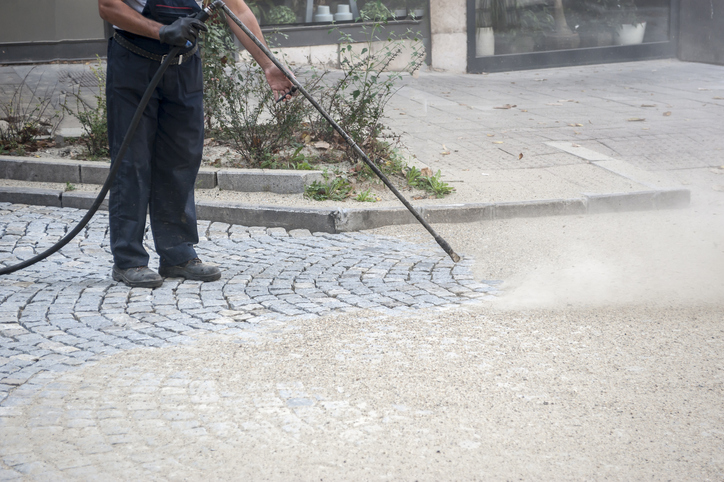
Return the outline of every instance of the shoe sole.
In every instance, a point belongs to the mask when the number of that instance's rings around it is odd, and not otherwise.
[[[130,287],[155,288],[162,286],[163,283],[163,279],[156,281],[135,282],[129,280],[124,276],[114,270],[112,274],[112,278],[116,281],[122,282]]]
[[[198,281],[207,282],[219,280],[221,277],[221,273],[219,272],[203,276],[188,276],[175,270],[172,268],[168,269],[160,268],[159,271],[159,275],[165,278],[182,278],[194,281]]]

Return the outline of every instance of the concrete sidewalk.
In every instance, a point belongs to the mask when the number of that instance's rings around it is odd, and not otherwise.
[[[704,185],[706,190],[719,189],[719,177],[709,171],[724,164],[724,128],[720,120],[724,111],[724,67],[667,60],[479,75],[421,72],[417,78],[405,77],[403,86],[386,107],[386,124],[401,136],[416,165],[442,171],[443,179],[457,189],[444,199],[421,200],[414,203],[431,222],[465,222],[501,218],[681,207],[689,204],[688,184]],[[415,222],[395,198],[372,204],[352,201],[313,203],[298,195],[246,194],[229,202],[212,202],[200,195],[200,215],[212,221],[336,232]],[[88,87],[94,80],[88,64],[55,65],[0,67],[0,81],[6,92],[27,74],[46,89],[59,79]],[[87,207],[91,195],[64,192],[60,189],[37,193],[21,178],[22,189],[3,188],[0,201]],[[74,129],[73,118],[66,118],[62,129]],[[27,193],[40,195],[38,202],[30,200]],[[60,178],[54,182],[65,183],[68,179]]]

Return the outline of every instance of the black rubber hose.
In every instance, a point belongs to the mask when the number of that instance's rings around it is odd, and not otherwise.
[[[174,47],[165,58],[149,84],[139,104],[128,128],[126,134],[100,192],[87,212],[77,225],[61,239],[47,250],[21,263],[0,269],[0,275],[9,274],[25,268],[42,260],[55,253],[71,241],[89,222],[101,205],[110,188],[124,156],[131,142],[148,103],[163,75],[171,63],[176,58],[182,47]]]
[[[368,166],[396,196],[411,213],[433,237],[438,244],[450,257],[455,262],[460,261],[460,256],[455,253],[452,248],[429,224],[422,216],[392,184],[380,169],[369,158],[356,143],[301,85],[294,76],[282,63],[277,60],[271,52],[235,15],[222,1],[218,0],[214,3],[215,8],[221,6],[227,15],[282,72],[327,121],[345,140],[363,160]]]

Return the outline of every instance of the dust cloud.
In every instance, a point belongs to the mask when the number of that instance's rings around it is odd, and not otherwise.
[[[724,303],[724,216],[712,213],[704,215],[687,210],[679,211],[615,214],[572,218],[553,218],[529,220],[513,220],[492,228],[484,237],[490,241],[489,248],[502,247],[503,257],[487,255],[477,248],[475,273],[485,278],[495,273],[496,268],[503,277],[505,294],[498,305],[508,308],[552,308],[568,306],[606,306],[624,304],[644,304],[660,306]]]

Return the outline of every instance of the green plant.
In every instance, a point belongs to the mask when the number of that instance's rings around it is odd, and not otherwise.
[[[349,197],[352,188],[350,183],[346,178],[337,176],[332,179],[326,169],[323,173],[323,181],[315,181],[305,188],[305,197],[319,201],[329,200],[338,201],[342,201]]]
[[[429,192],[439,198],[441,198],[455,190],[441,179],[441,171],[439,170],[433,175],[427,175],[413,166],[409,168],[406,174],[407,181],[409,185]]]
[[[487,28],[493,26],[493,2],[496,0],[477,0],[476,5],[476,28]]]
[[[369,0],[360,11],[360,14],[363,20],[368,21],[375,21],[377,22],[384,21],[393,16],[393,14],[388,7],[382,4],[381,0]]]
[[[72,184],[70,182],[66,182],[65,191],[67,192],[76,190],[76,187]]]
[[[295,131],[301,122],[307,107],[297,98],[287,102],[277,104],[275,99],[270,95],[266,78],[260,66],[255,61],[245,65],[235,65],[231,67],[231,73],[222,80],[220,87],[222,98],[221,109],[225,118],[220,130],[223,137],[229,139],[233,143],[243,159],[251,166],[257,166],[275,157],[276,153],[295,142]]]
[[[340,35],[342,76],[328,82],[325,77],[320,79],[319,102],[350,136],[359,145],[367,147],[375,139],[379,137],[385,128],[381,121],[385,106],[397,89],[396,85],[404,73],[414,73],[424,61],[424,47],[415,33],[408,31],[402,38],[391,35],[380,39],[381,23],[363,27],[367,40],[366,42],[356,44],[349,34],[344,33]],[[316,137],[332,142],[337,134],[317,112],[313,111],[309,122]],[[387,72],[390,66],[407,48],[410,60],[399,71]],[[353,150],[345,145],[345,149],[352,154]]]
[[[52,107],[52,98],[54,91],[54,87],[47,87],[42,91],[42,75],[37,81],[34,87],[29,84],[28,80],[35,69],[33,66],[28,72],[18,86],[12,86],[12,95],[7,95],[4,87],[0,87],[2,91],[0,98],[9,100],[0,101],[0,120],[5,122],[4,127],[0,128],[0,144],[6,149],[14,151],[20,150],[24,151],[22,145],[32,143],[41,135],[53,134],[62,119],[62,114],[55,111]]]
[[[294,11],[290,8],[283,5],[273,6],[270,10],[267,16],[267,22],[270,24],[290,24],[296,22],[296,15]]]
[[[367,189],[358,194],[355,198],[355,200],[362,202],[375,202],[379,200],[379,199],[376,195],[372,193],[370,189]]]
[[[92,160],[109,156],[107,116],[107,107],[105,93],[105,78],[101,59],[97,57],[98,65],[90,68],[98,83],[98,91],[94,94],[95,106],[82,98],[80,86],[77,92],[74,91],[70,93],[75,99],[75,109],[68,108],[67,102],[63,104],[63,109],[75,117],[81,124],[84,130],[84,134],[80,139],[88,151],[89,157]]]
[[[203,70],[204,110],[205,128],[210,133],[216,133],[219,120],[218,114],[223,102],[223,91],[222,86],[227,75],[225,71],[226,67],[232,63],[235,57],[235,49],[231,31],[221,15],[214,15],[206,23],[208,31],[201,34],[201,46]]]

